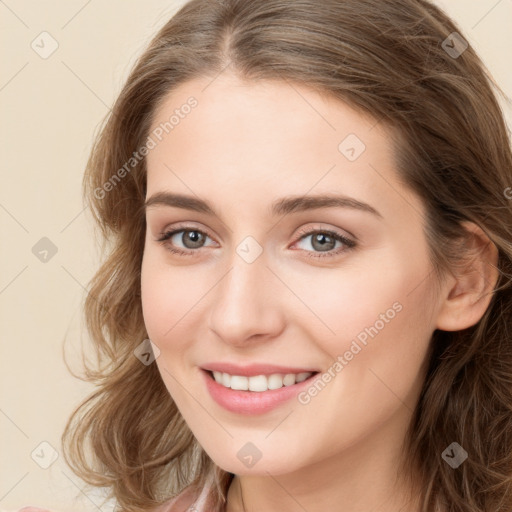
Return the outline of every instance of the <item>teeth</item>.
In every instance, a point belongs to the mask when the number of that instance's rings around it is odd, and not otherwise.
[[[304,381],[312,375],[312,372],[305,372],[297,374],[273,374],[268,376],[264,375],[251,376],[251,377],[232,375],[223,372],[213,371],[213,375],[216,382],[226,387],[236,390],[246,390],[257,392],[262,392],[274,389],[278,389],[284,386],[289,386]]]
[[[243,376],[237,376],[235,375],[230,377],[230,385],[231,389],[238,390],[248,390],[249,386],[249,380],[247,377]],[[223,381],[224,383],[224,378]]]

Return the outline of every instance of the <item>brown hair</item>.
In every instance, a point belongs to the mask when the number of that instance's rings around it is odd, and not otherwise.
[[[214,497],[217,509],[221,511],[233,475],[216,466],[196,441],[169,394],[155,364],[144,366],[132,351],[148,336],[143,323],[140,289],[140,272],[145,234],[145,220],[142,208],[146,190],[145,158],[135,161],[121,179],[111,180],[146,141],[155,110],[171,90],[197,77],[215,77],[228,67],[245,80],[287,80],[345,102],[396,129],[400,136],[397,151],[399,177],[423,200],[427,210],[426,234],[437,275],[455,266],[462,254],[455,242],[465,235],[462,220],[478,224],[498,249],[499,278],[485,314],[475,326],[458,332],[434,331],[428,355],[428,371],[404,447],[404,461],[419,468],[423,479],[422,512],[434,512],[442,503],[449,512],[512,510],[512,299],[510,281],[512,274],[512,211],[505,192],[512,183],[512,154],[506,126],[494,92],[499,90],[471,45],[458,56],[449,50],[465,49],[449,35],[461,31],[440,9],[425,0],[191,0],[164,25],[137,62],[96,139],[84,176],[84,195],[99,227],[108,256],[94,277],[84,307],[87,327],[99,357],[97,369],[86,367],[85,378],[97,385],[97,390],[74,410],[63,434],[65,458],[77,475],[93,486],[108,487],[122,509],[148,511],[188,486],[200,489],[208,477],[215,477]],[[455,471],[442,459],[441,454],[454,440],[471,454]]]

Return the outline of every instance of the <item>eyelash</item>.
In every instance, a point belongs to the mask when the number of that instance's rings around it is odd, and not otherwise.
[[[299,238],[293,243],[297,243],[308,236],[318,234],[318,233],[325,234],[344,244],[346,248],[340,248],[337,250],[333,250],[324,252],[306,251],[308,257],[315,258],[334,257],[343,252],[347,252],[355,247],[356,243],[337,232],[329,230],[323,230],[319,229],[315,230],[308,230],[306,229],[299,232]],[[184,226],[179,226],[175,229],[160,233],[160,237],[155,241],[162,243],[171,252],[183,256],[195,256],[196,250],[185,251],[171,246],[167,241],[173,236],[178,233],[188,231],[194,231],[212,238],[205,232],[196,228]]]

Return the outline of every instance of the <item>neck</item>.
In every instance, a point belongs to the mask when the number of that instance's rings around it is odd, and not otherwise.
[[[272,475],[271,467],[262,474],[235,475],[228,490],[226,512],[304,512],[304,510],[341,510],[345,512],[358,512],[362,510],[385,512],[420,512],[419,504],[421,484],[417,475],[410,478],[408,482],[401,478],[401,444],[406,432],[396,428],[397,424],[403,424],[403,417],[392,420],[368,437],[337,453],[289,473]]]

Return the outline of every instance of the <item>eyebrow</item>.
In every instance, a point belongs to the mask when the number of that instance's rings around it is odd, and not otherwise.
[[[368,204],[353,198],[341,195],[317,195],[315,196],[290,196],[279,199],[272,203],[270,210],[271,215],[275,216],[323,208],[346,208],[353,209],[369,213],[380,218],[384,218],[375,208]],[[151,207],[158,206],[166,206],[180,208],[207,214],[207,215],[218,216],[213,207],[208,201],[195,197],[185,195],[166,192],[157,192],[145,201],[144,206],[144,211]]]

